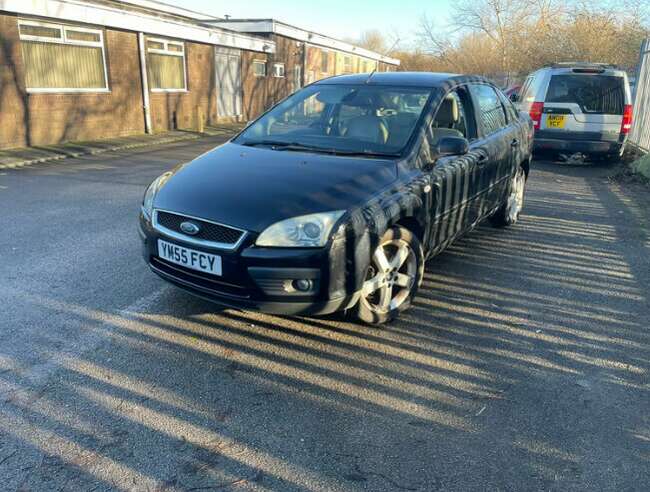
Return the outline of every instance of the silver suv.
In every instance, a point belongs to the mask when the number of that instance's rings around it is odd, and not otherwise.
[[[622,155],[632,121],[632,101],[627,73],[611,65],[588,63],[559,63],[541,69],[528,76],[522,87],[517,102],[520,110],[528,112],[534,122],[535,132],[534,151],[545,150],[567,155],[581,154],[616,159]]]

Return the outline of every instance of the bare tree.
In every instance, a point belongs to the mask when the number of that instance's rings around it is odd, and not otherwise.
[[[456,4],[453,22],[458,30],[484,34],[492,40],[500,53],[500,69],[508,82],[514,65],[511,52],[514,47],[513,42],[517,36],[529,23],[536,5],[534,0],[462,0]]]
[[[387,41],[383,33],[377,29],[370,29],[372,30],[367,30],[362,33],[359,40],[355,43],[362,47],[379,53],[384,53],[388,50]]]
[[[417,34],[417,58],[411,57],[409,64],[417,60],[417,65],[442,67],[448,71],[484,74],[507,84],[546,64],[561,61],[596,61],[614,63],[631,70],[637,62],[639,48],[643,39],[650,36],[650,2],[646,0],[624,0],[596,3],[585,0],[461,0],[455,5],[451,28],[441,29],[428,17],[422,16]]]

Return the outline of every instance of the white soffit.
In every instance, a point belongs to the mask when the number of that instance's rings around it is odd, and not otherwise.
[[[151,0],[116,0],[123,4],[126,4],[147,9],[180,16],[202,21],[208,21],[218,19],[221,17],[208,15],[181,7],[174,6],[167,3]]]
[[[118,9],[103,5],[77,0],[0,0],[0,10],[6,11],[28,16],[36,16],[70,22],[83,23],[157,35],[221,46],[271,53],[275,52],[275,44],[271,41],[244,35],[237,32],[166,19],[138,12]]]
[[[400,60],[389,57],[324,35],[304,30],[273,19],[230,19],[228,20],[218,20],[211,22],[211,24],[224,26],[241,32],[254,33],[273,33],[308,43],[313,45],[340,51],[360,56],[393,65],[400,65]]]

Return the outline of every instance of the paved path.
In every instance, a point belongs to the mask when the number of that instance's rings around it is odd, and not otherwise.
[[[518,226],[505,231],[483,226],[428,264],[425,283],[414,309],[386,331],[357,326],[339,318],[294,319],[218,309],[170,287],[151,274],[141,260],[135,221],[144,186],[163,171],[210,148],[217,138],[126,153],[112,153],[0,173],[0,490],[312,490],[325,491],[396,490],[647,490],[650,474],[650,193],[608,183],[606,168],[568,168],[537,162],[530,182],[526,216]]]

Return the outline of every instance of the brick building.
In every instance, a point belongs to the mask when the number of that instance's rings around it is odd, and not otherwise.
[[[302,86],[330,76],[352,73],[369,73],[373,71],[390,71],[399,66],[399,60],[320,34],[305,30],[274,19],[222,19],[210,22],[210,24],[246,34],[262,37],[275,46],[275,51],[264,56],[253,55],[253,60],[259,67],[258,71],[248,63],[244,72],[244,91],[245,105],[248,109],[247,116],[254,117],[263,109],[277,102]],[[266,78],[266,84],[260,84],[258,80],[263,70]]]
[[[180,128],[190,129],[226,121],[242,121],[256,116],[266,108],[305,84],[326,76],[342,73],[392,69],[400,62],[336,40],[275,21],[228,21],[149,0],[0,0],[0,148],[30,146],[122,136]]]

